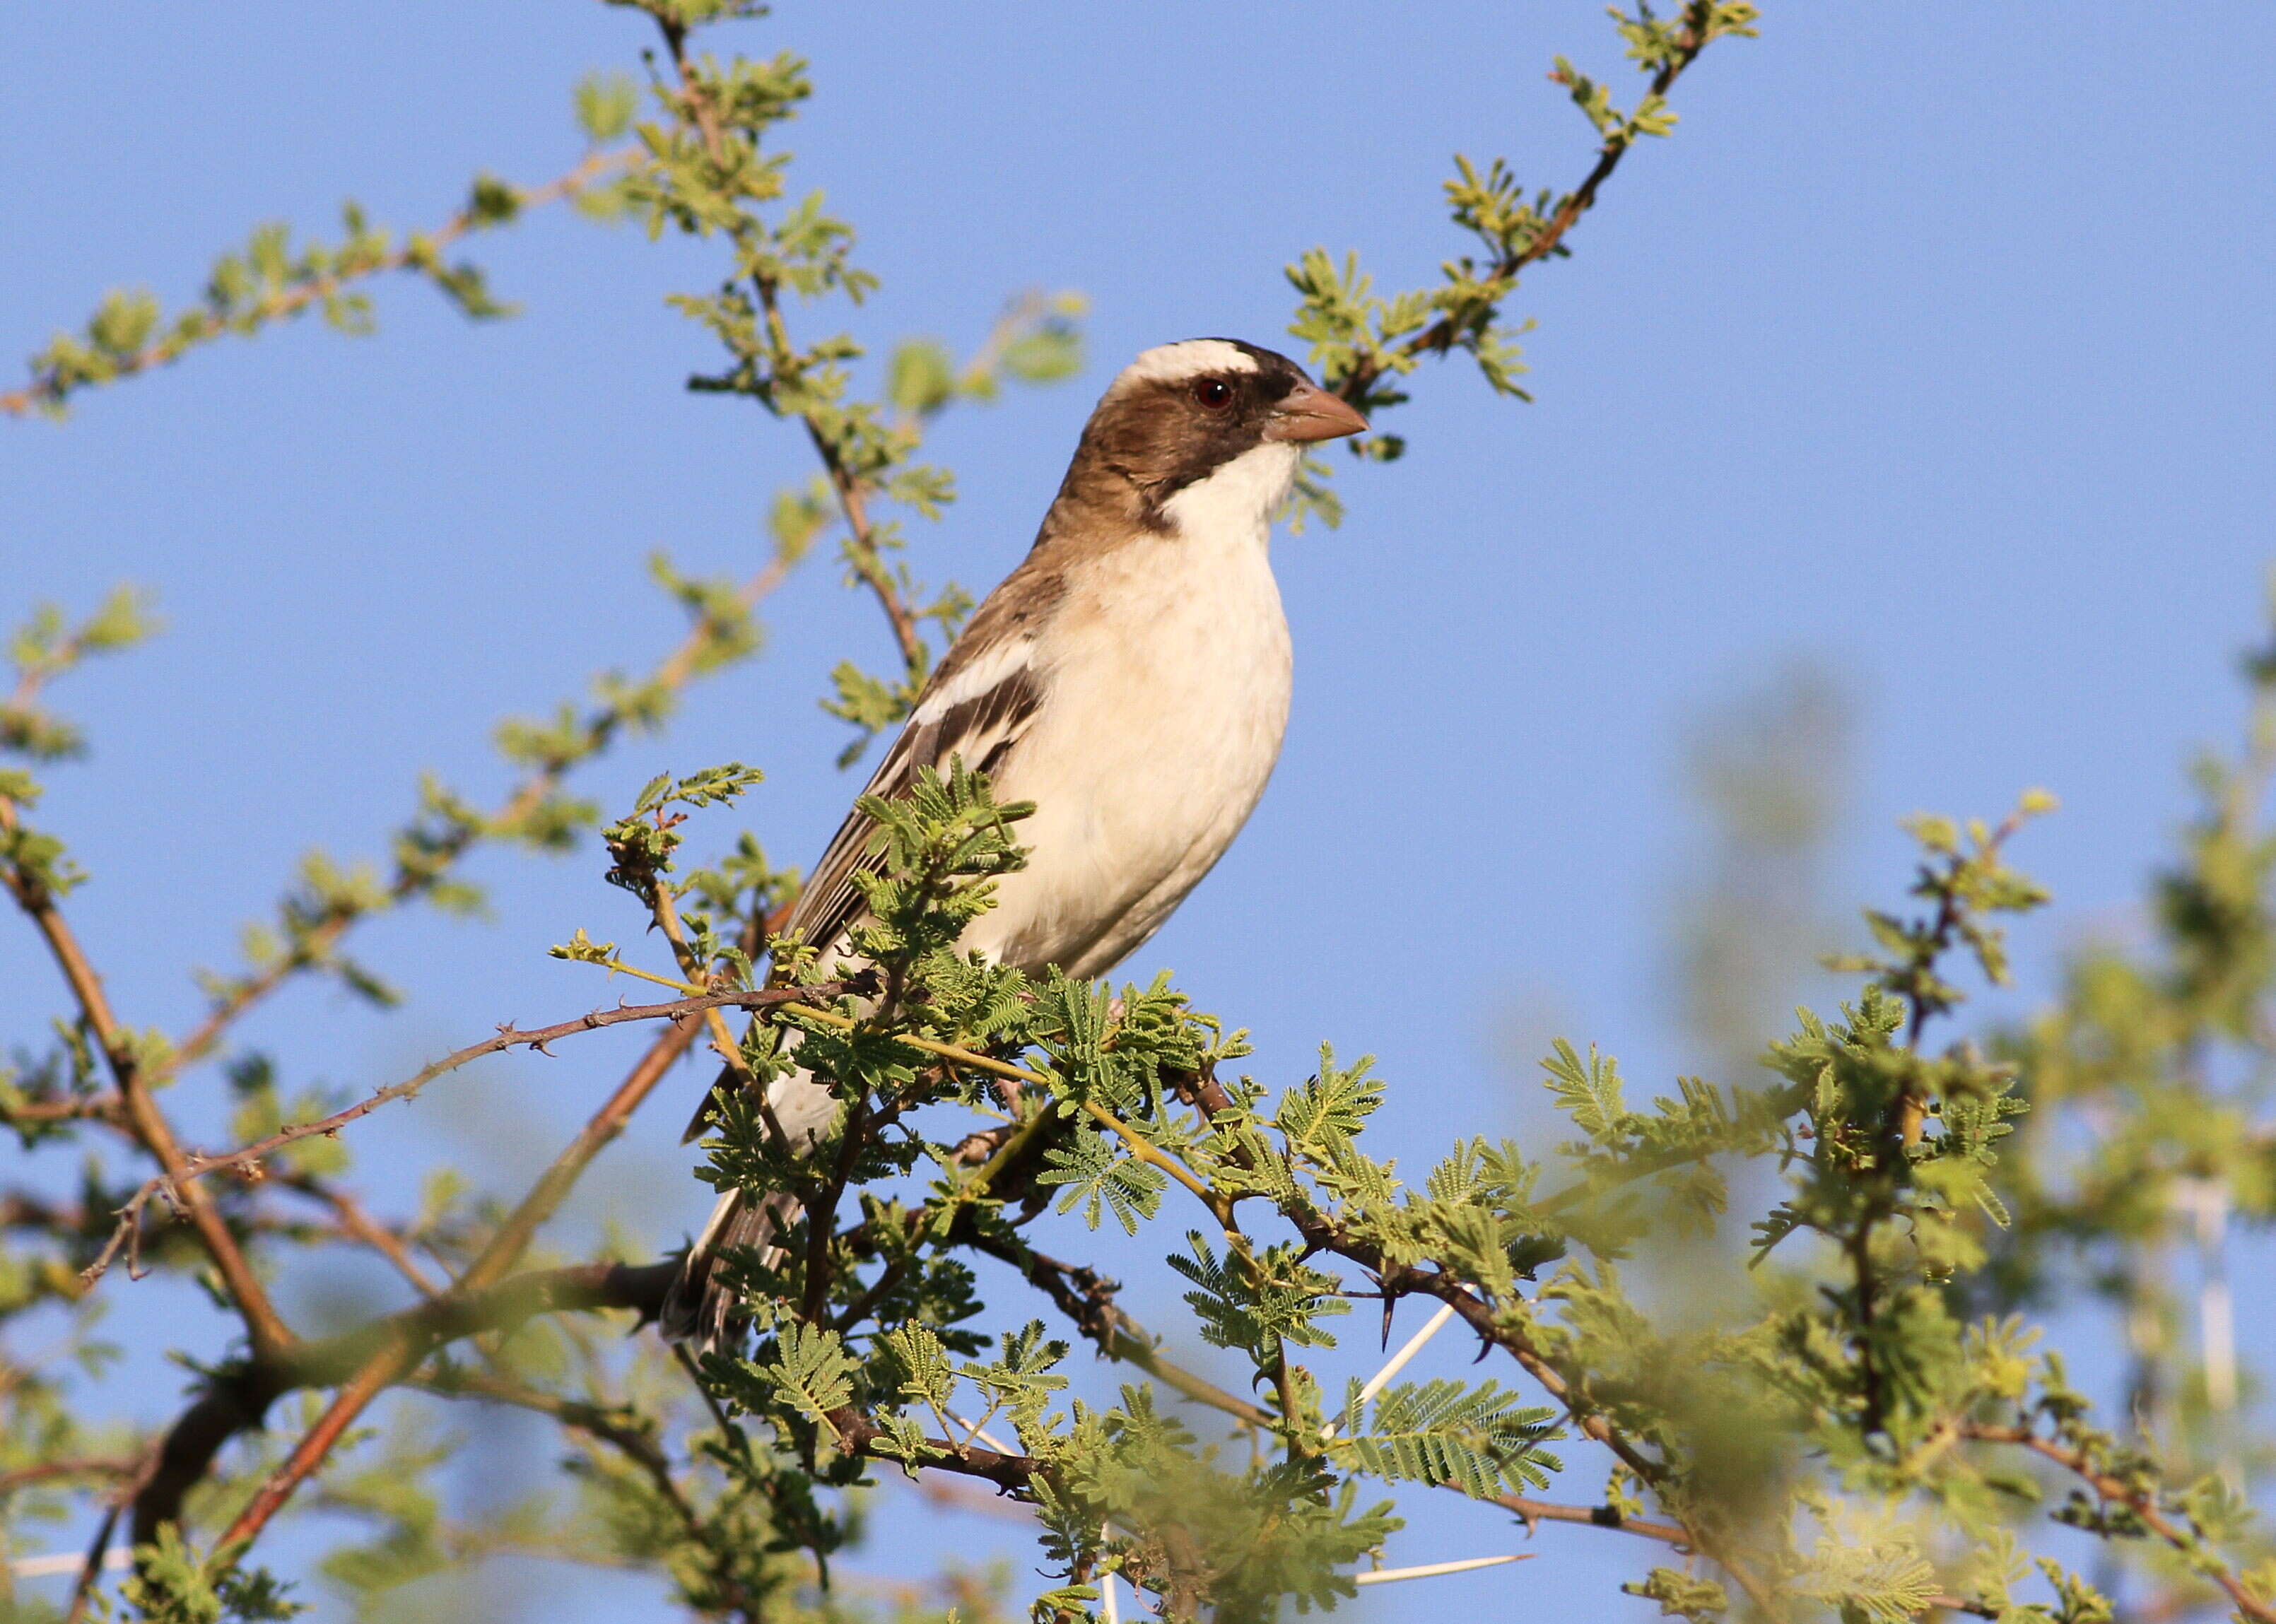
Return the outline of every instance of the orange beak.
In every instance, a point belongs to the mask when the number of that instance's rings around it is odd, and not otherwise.
[[[1262,433],[1268,441],[1313,443],[1363,432],[1369,427],[1365,417],[1341,398],[1309,383],[1301,383],[1277,405]]]

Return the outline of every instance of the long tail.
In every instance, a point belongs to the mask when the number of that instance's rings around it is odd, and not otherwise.
[[[688,1342],[698,1355],[733,1350],[744,1332],[736,1294],[718,1277],[721,1260],[740,1248],[759,1249],[768,1267],[778,1266],[784,1256],[772,1240],[797,1220],[799,1204],[795,1195],[784,1190],[756,1195],[732,1189],[720,1196],[702,1233],[692,1245],[659,1316],[659,1331],[667,1342]],[[768,1087],[774,1118],[800,1153],[808,1152],[825,1136],[840,1109],[829,1089],[801,1071],[776,1078]],[[721,1091],[734,1087],[732,1074],[723,1072],[699,1105],[682,1142],[698,1139],[714,1119]],[[794,1049],[801,1035],[793,1032],[785,1035],[785,1051]]]
[[[719,1264],[727,1254],[742,1248],[758,1248],[770,1267],[780,1261],[782,1254],[770,1244],[792,1214],[793,1198],[779,1193],[756,1198],[740,1190],[730,1190],[719,1199],[704,1229],[690,1248],[662,1308],[658,1327],[666,1342],[687,1342],[699,1356],[717,1351],[731,1351],[743,1333],[738,1296],[720,1277]]]

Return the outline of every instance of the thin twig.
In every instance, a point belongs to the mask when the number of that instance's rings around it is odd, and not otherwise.
[[[1633,1534],[1688,1550],[1691,1547],[1691,1537],[1682,1527],[1627,1516],[1612,1506],[1582,1506],[1539,1500],[1514,1495],[1496,1496],[1493,1501],[1515,1514],[1530,1527],[1541,1522],[1552,1522],[1595,1527]]]
[[[470,208],[459,211],[433,232],[407,234],[403,246],[358,269],[320,277],[267,298],[252,314],[264,323],[284,319],[332,299],[352,284],[407,269],[433,268],[440,252],[471,232],[496,222],[496,217]],[[539,186],[512,189],[517,212],[540,208],[577,194],[640,158],[635,149],[593,153],[568,173]],[[171,331],[131,355],[116,360],[110,381],[136,375],[171,362],[193,346],[221,336],[238,316],[216,310],[206,314],[190,331]],[[51,372],[19,389],[0,395],[0,414],[20,418],[44,406],[57,406],[71,391],[71,387]]]
[[[525,1196],[464,1274],[458,1290],[444,1303],[489,1291],[505,1278],[542,1225],[551,1218],[591,1160],[622,1132],[626,1121],[693,1040],[695,1024],[675,1022],[648,1052]],[[221,1544],[234,1547],[251,1543],[305,1478],[318,1468],[345,1430],[378,1393],[416,1366],[427,1348],[400,1338],[382,1347],[355,1373],[292,1454],[266,1482],[224,1536]],[[659,1267],[676,1277],[678,1264],[669,1260]]]
[[[292,1143],[314,1137],[335,1135],[342,1127],[394,1101],[413,1099],[429,1083],[479,1059],[520,1046],[547,1052],[546,1044],[586,1032],[628,1022],[677,1019],[724,1006],[756,1009],[833,990],[816,989],[726,990],[651,1005],[621,1006],[541,1028],[521,1030],[505,1023],[495,1036],[452,1052],[401,1081],[381,1088],[357,1103],[322,1119],[286,1126],[262,1139],[219,1157],[186,1156],[170,1174],[148,1180],[120,1210],[118,1230],[81,1278],[89,1285],[101,1277],[136,1232],[148,1203],[162,1196],[171,1203],[185,1202],[193,1182],[218,1171],[235,1168],[257,1180],[262,1160]]]
[[[695,1024],[679,1021],[654,1042],[616,1090],[533,1188],[448,1295],[416,1312],[443,1313],[492,1292],[593,1158],[613,1139],[694,1038]],[[274,1393],[289,1389],[292,1365],[257,1360],[233,1380],[216,1384],[168,1434],[159,1482],[136,1499],[137,1544],[154,1537],[159,1525],[178,1519],[184,1495],[203,1476],[217,1450],[237,1431],[258,1423]],[[423,1355],[413,1338],[389,1332],[390,1322],[380,1322],[378,1348],[361,1355],[365,1361],[331,1408],[343,1414],[319,1449],[295,1452],[232,1528],[248,1544],[385,1382],[376,1378],[406,1375]],[[641,1271],[611,1269],[603,1276],[626,1289],[622,1298],[595,1305],[638,1308],[644,1319],[653,1318],[680,1265],[674,1258]],[[337,1377],[298,1385],[330,1385]],[[578,1307],[562,1301],[548,1307]]]
[[[1505,282],[1559,250],[1565,235],[1594,204],[1599,188],[1608,180],[1635,141],[1624,130],[1605,136],[1593,166],[1577,188],[1564,197],[1543,230],[1519,248],[1506,252],[1482,281]],[[1687,27],[1674,53],[1650,80],[1649,95],[1662,98],[1711,42],[1701,25],[1704,6],[1696,0],[1687,9]],[[1450,311],[1400,346],[1395,353],[1400,359],[1412,360],[1452,350],[1461,334],[1460,312]],[[1335,385],[1337,394],[1357,405],[1394,362],[1369,358],[1362,360],[1350,375]]]
[[[65,1616],[65,1624],[78,1624],[84,1618],[95,1588],[104,1567],[110,1543],[125,1506],[123,1499],[114,1497],[107,1506],[77,1575]]]
[[[0,881],[42,935],[80,1009],[81,1020],[101,1050],[118,1095],[126,1131],[157,1162],[168,1180],[179,1178],[188,1163],[167,1118],[156,1103],[142,1063],[140,1045],[117,1021],[100,978],[61,910],[51,890],[19,865],[11,863],[0,869]],[[203,1191],[191,1185],[182,1191],[181,1203],[246,1324],[255,1349],[273,1354],[290,1347],[294,1339],[219,1212]],[[18,824],[13,801],[0,796],[0,831],[12,831]]]
[[[1223,1222],[1228,1211],[1221,1199],[1184,1164],[1151,1143],[1105,1108],[1087,1098],[1079,1102],[1087,1113],[1120,1137],[1135,1158],[1158,1168],[1196,1195]],[[957,1045],[945,1043],[904,1033],[888,1033],[892,1041],[960,1065],[1048,1089],[1050,1080],[1037,1072]],[[783,1004],[780,1013],[814,1021],[840,1031],[852,1031],[861,1024],[854,1019],[797,1003]]]
[[[2071,1472],[2104,1501],[2125,1506],[2163,1542],[2189,1558],[2197,1573],[2223,1590],[2240,1616],[2260,1624],[2276,1624],[2276,1605],[2259,1598],[2224,1565],[2205,1559],[2203,1539],[2194,1526],[2181,1527],[2160,1506],[2156,1493],[2100,1469],[2085,1453],[2035,1432],[2029,1427],[1968,1423],[1960,1428],[1963,1436],[1975,1441],[2017,1446],[2034,1453]]]
[[[922,679],[931,656],[917,629],[916,618],[887,569],[867,509],[869,489],[843,462],[814,412],[795,412],[823,467],[850,537],[847,558],[884,611],[911,682]],[[725,134],[708,90],[701,84],[686,50],[686,27],[659,14],[656,19],[678,80],[676,101],[686,109],[715,165],[726,162]],[[765,275],[750,278],[765,320],[767,337],[777,364],[795,353],[780,308],[778,286]]]
[[[1030,1284],[1044,1293],[1104,1356],[1134,1365],[1187,1398],[1219,1410],[1250,1426],[1272,1427],[1275,1417],[1260,1407],[1224,1390],[1162,1356],[1143,1327],[1113,1302],[1117,1285],[1088,1267],[1065,1263],[1020,1245],[1016,1241],[990,1231],[956,1239],[1019,1269]]]
[[[1543,1387],[1582,1434],[1612,1451],[1642,1482],[1658,1488],[1667,1481],[1668,1469],[1612,1425],[1604,1415],[1573,1392],[1569,1381],[1517,1326],[1504,1324],[1489,1303],[1474,1294],[1474,1286],[1443,1270],[1423,1270],[1392,1261],[1373,1243],[1352,1235],[1301,1199],[1278,1204],[1281,1212],[1313,1249],[1334,1254],[1372,1271],[1386,1293],[1418,1292],[1437,1297],[1453,1309],[1483,1343],[1503,1349]],[[1772,1613],[1772,1597],[1764,1582],[1709,1538],[1687,1525],[1682,1542],[1715,1560],[1767,1615]],[[1179,1092],[1210,1119],[1235,1112],[1233,1102],[1212,1076],[1186,1073]]]
[[[160,1446],[153,1475],[135,1499],[133,1536],[137,1545],[154,1540],[161,1525],[178,1519],[184,1497],[201,1480],[219,1450],[235,1435],[258,1425],[269,1407],[284,1393],[349,1384],[381,1354],[413,1353],[418,1357],[448,1342],[486,1332],[510,1330],[538,1314],[624,1309],[652,1319],[679,1266],[674,1259],[647,1265],[594,1264],[516,1275],[481,1289],[463,1289],[335,1336],[303,1343],[278,1360],[251,1359],[226,1367],[208,1382],[195,1401],[177,1419]]]

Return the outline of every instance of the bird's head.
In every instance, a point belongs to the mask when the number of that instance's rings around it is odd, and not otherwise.
[[[1203,512],[1229,520],[1264,520],[1284,497],[1305,444],[1363,431],[1369,426],[1362,414],[1312,382],[1301,368],[1283,355],[1237,340],[1200,338],[1153,348],[1142,353],[1111,384],[1089,421],[1071,479],[1080,473],[1127,482],[1140,499],[1142,515],[1151,528],[1185,527]]]

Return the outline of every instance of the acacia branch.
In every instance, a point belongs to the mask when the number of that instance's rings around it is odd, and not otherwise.
[[[1249,1425],[1273,1429],[1278,1423],[1272,1415],[1162,1357],[1142,1325],[1114,1303],[1118,1284],[1085,1266],[1065,1263],[1030,1249],[998,1234],[982,1233],[971,1237],[966,1243],[1020,1270],[1028,1283],[1043,1292],[1107,1358],[1132,1364],[1190,1399],[1221,1411]]]
[[[1007,1492],[1025,1489],[1046,1469],[1033,1457],[995,1451],[971,1442],[928,1438],[923,1442],[931,1453],[919,1464],[923,1467],[991,1481]],[[899,1454],[882,1453],[875,1446],[888,1435],[852,1405],[829,1411],[825,1418],[844,1451],[868,1458],[900,1461]]]
[[[385,906],[397,907],[429,891],[489,831],[510,829],[535,813],[559,790],[572,767],[604,751],[630,719],[623,704],[610,702],[596,709],[582,721],[573,748],[537,768],[512,790],[497,811],[478,820],[457,823],[418,849],[415,862],[399,859],[387,890]],[[326,963],[346,934],[372,910],[333,907],[308,927],[275,963],[235,983],[216,997],[204,1019],[175,1046],[160,1081],[209,1054],[237,1021],[298,974]],[[642,686],[676,694],[694,679],[703,650],[714,639],[717,627],[708,618],[693,627]],[[780,553],[738,589],[735,602],[744,612],[754,609],[782,584],[795,560]]]
[[[630,1117],[694,1041],[698,1023],[677,1020],[655,1041],[613,1093],[530,1190],[451,1291],[413,1312],[446,1316],[498,1287],[539,1228],[552,1215],[587,1165],[620,1133]],[[387,1385],[410,1373],[433,1344],[403,1332],[401,1316],[378,1324],[376,1339],[319,1423],[231,1527],[224,1543],[248,1545],[300,1484],[319,1466],[350,1423]],[[168,1435],[167,1450],[175,1463],[165,1494],[137,1498],[138,1543],[163,1522],[178,1519],[183,1495],[205,1474],[217,1451],[235,1431],[255,1423],[277,1389],[266,1387],[279,1366],[256,1360],[246,1368],[254,1385],[235,1404],[224,1385],[208,1393],[214,1403],[200,1420],[198,1406]],[[603,1300],[587,1306],[632,1307],[653,1320],[680,1264],[675,1258],[641,1271],[618,1267],[603,1271]]]
[[[649,1005],[619,1006],[542,1028],[521,1030],[505,1023],[495,1036],[455,1051],[401,1081],[383,1087],[359,1102],[323,1118],[284,1127],[264,1138],[222,1156],[182,1155],[167,1174],[147,1180],[118,1211],[118,1227],[98,1257],[81,1275],[89,1285],[99,1279],[138,1231],[148,1204],[162,1196],[171,1204],[186,1204],[193,1182],[216,1172],[234,1168],[251,1180],[260,1179],[262,1160],[292,1143],[315,1137],[334,1137],[342,1127],[394,1101],[413,1099],[429,1083],[477,1059],[520,1046],[547,1053],[548,1043],[593,1030],[634,1021],[679,1019],[725,1006],[758,1009],[806,997],[834,995],[834,986],[808,989],[726,990]]]
[[[82,1120],[102,1122],[116,1127],[123,1125],[122,1103],[118,1094],[108,1092],[83,1097],[56,1098],[35,1098],[14,1104],[0,1102],[0,1126],[12,1128],[36,1127]]]
[[[1543,228],[1518,247],[1506,249],[1483,281],[1509,284],[1526,268],[1562,251],[1563,238],[1594,205],[1598,190],[1611,177],[1635,140],[1625,125],[1605,134],[1594,163],[1577,188],[1564,196]],[[1652,75],[1647,95],[1662,98],[1713,38],[1705,27],[1711,10],[1708,0],[1689,0],[1674,54]],[[1464,334],[1467,312],[1449,311],[1391,353],[1400,360],[1410,362],[1451,351]],[[1350,375],[1334,386],[1335,392],[1350,403],[1360,404],[1376,383],[1398,365],[1390,356],[1362,358]]]
[[[137,1041],[118,1021],[100,978],[61,910],[53,891],[35,874],[13,861],[0,869],[0,881],[43,938],[79,1008],[82,1023],[101,1050],[117,1091],[125,1130],[159,1165],[167,1179],[179,1179],[188,1164],[169,1121],[153,1097]],[[190,1184],[182,1189],[180,1203],[217,1270],[256,1350],[274,1355],[291,1346],[296,1339],[277,1312],[224,1219],[204,1191]],[[18,823],[13,801],[0,796],[0,831],[13,832]]]
[[[1566,1377],[1517,1327],[1504,1324],[1491,1307],[1474,1293],[1469,1285],[1443,1269],[1422,1270],[1388,1259],[1377,1245],[1350,1233],[1300,1198],[1275,1205],[1313,1250],[1332,1253],[1372,1272],[1388,1297],[1412,1291],[1431,1295],[1452,1306],[1483,1344],[1503,1349],[1537,1382],[1583,1434],[1610,1450],[1643,1483],[1659,1491],[1669,1483],[1668,1466],[1645,1453],[1574,1393]],[[1773,1597],[1763,1582],[1686,1522],[1674,1530],[1680,1543],[1713,1559],[1768,1616]],[[1210,1120],[1236,1112],[1237,1107],[1217,1080],[1205,1071],[1180,1073],[1171,1080],[1172,1090]]]
[[[193,326],[178,327],[133,353],[110,358],[110,370],[102,382],[132,376],[174,361],[190,348],[218,338],[248,317],[257,325],[296,316],[314,305],[328,303],[354,284],[406,270],[432,274],[440,269],[438,254],[469,233],[502,222],[496,212],[470,206],[457,212],[432,232],[410,232],[400,247],[354,267],[320,276],[271,294],[247,311],[210,310],[200,316]],[[515,214],[576,196],[638,158],[636,151],[595,152],[570,171],[548,183],[528,188],[511,188]],[[0,414],[18,417],[59,406],[80,384],[53,368],[19,389],[0,394]]]
[[[675,1022],[652,1045],[616,1090],[532,1188],[466,1272],[444,1306],[499,1285],[593,1159],[621,1133],[629,1118],[691,1044],[697,1028],[696,1022]],[[224,1536],[223,1545],[248,1545],[300,1484],[322,1464],[345,1430],[380,1393],[413,1370],[427,1350],[413,1341],[397,1339],[383,1346],[351,1377],[314,1429],[261,1489]],[[661,1271],[664,1286],[679,1272],[676,1259],[649,1268]]]
[[[1633,1534],[1687,1550],[1692,1548],[1693,1537],[1684,1528],[1629,1516],[1612,1506],[1581,1506],[1545,1501],[1514,1495],[1495,1496],[1493,1502],[1514,1513],[1531,1528],[1541,1522],[1553,1522],[1595,1527]]]
[[[916,618],[885,565],[867,508],[871,488],[846,465],[814,411],[794,410],[821,464],[849,535],[848,558],[885,615],[912,684],[920,680],[931,657],[917,629]],[[694,125],[713,164],[724,167],[727,161],[725,133],[709,92],[698,77],[686,51],[687,27],[668,16],[654,11],[678,83],[674,102]],[[750,279],[764,317],[772,364],[779,376],[783,361],[795,354],[780,307],[778,285],[765,274],[754,274]]]
[[[2193,1569],[2224,1590],[2240,1617],[2261,1624],[2276,1624],[2276,1605],[2258,1597],[2207,1551],[2204,1537],[2185,1513],[2178,1522],[2161,1505],[2157,1487],[2127,1480],[2102,1469],[2087,1452],[2037,1433],[2028,1426],[1965,1423],[1959,1435],[1974,1441],[2009,1445],[2024,1448],[2069,1471],[2105,1503],[2124,1506],[2152,1534],[2188,1559]]]
[[[537,1314],[626,1309],[652,1320],[679,1266],[674,1259],[643,1266],[595,1264],[527,1273],[483,1289],[460,1290],[336,1336],[303,1343],[277,1359],[253,1357],[223,1369],[174,1423],[160,1447],[156,1469],[134,1501],[133,1539],[138,1545],[155,1539],[161,1525],[178,1520],[183,1499],[205,1476],[219,1450],[238,1433],[256,1427],[275,1400],[290,1392],[355,1382],[381,1356],[416,1362],[437,1347],[474,1334],[511,1330]],[[331,1430],[332,1440],[353,1416]]]

